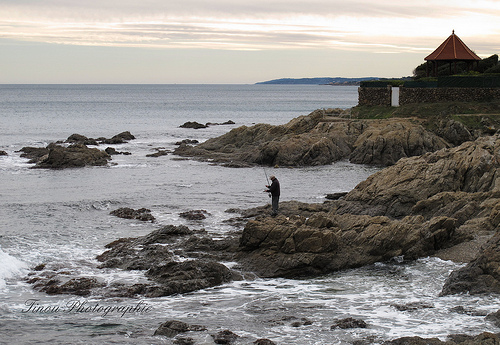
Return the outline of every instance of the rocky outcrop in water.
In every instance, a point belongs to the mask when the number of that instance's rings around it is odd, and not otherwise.
[[[102,295],[108,297],[134,297],[138,296],[157,297],[190,292],[219,285],[235,279],[241,279],[240,275],[217,261],[228,261],[237,246],[229,241],[214,241],[202,230],[194,231],[184,226],[178,226],[168,225],[154,231],[147,235],[135,238],[122,238],[106,245],[107,250],[97,257],[101,268],[114,268],[144,272],[144,282],[129,284],[113,283],[109,285],[95,278],[81,277],[71,274],[70,270],[61,269],[58,265],[39,265],[30,275],[28,281],[38,290],[53,294]],[[185,257],[182,262],[175,258],[175,254],[181,254]]]
[[[8,155],[6,151],[0,150],[0,156],[7,156]]]
[[[56,169],[75,168],[89,166],[105,166],[111,158],[110,155],[103,151],[96,148],[89,148],[83,144],[73,144],[67,147],[56,145],[58,144],[51,144],[47,146],[48,152],[38,160],[33,168]]]
[[[500,136],[484,137],[472,142],[467,142],[458,147],[400,160],[394,165],[371,176],[341,199],[326,203],[324,207],[330,209],[317,212],[307,217],[303,215],[282,215],[275,218],[259,217],[248,222],[241,237],[238,258],[244,268],[266,277],[291,277],[320,274],[365,265],[399,256],[409,259],[444,253],[451,257],[461,251],[459,244],[477,242],[477,249],[499,228],[500,180]]]
[[[149,221],[153,222],[156,218],[151,214],[151,210],[146,208],[141,208],[136,210],[131,208],[126,207],[122,207],[122,208],[117,209],[110,212],[110,214],[115,216],[118,217],[128,219],[135,219],[143,221]]]
[[[73,134],[66,139],[65,143],[78,144],[90,145],[109,144],[107,145],[114,144],[122,144],[135,139],[135,136],[128,131],[124,131],[110,138],[101,137],[96,139],[87,137],[83,135],[77,134]]]
[[[175,150],[175,154],[205,160],[209,159],[225,165],[240,166],[255,164],[290,166],[322,165],[349,158],[353,163],[391,165],[401,158],[424,154],[450,146],[446,140],[427,130],[421,124],[409,119],[371,120],[351,120],[328,116],[324,110],[317,110],[310,114],[294,119],[285,125],[275,126],[264,124],[259,124],[251,127],[241,126],[220,137],[210,139],[196,146],[182,145]]]
[[[110,154],[122,154],[127,155],[131,153],[127,152],[119,152],[112,148],[108,148],[104,151],[96,148],[90,148],[86,145],[113,144],[122,144],[135,138],[130,132],[126,131],[116,135],[109,139],[105,138],[97,138],[99,139],[88,138],[79,134],[73,134],[64,142],[70,145],[61,145],[61,142],[48,144],[46,148],[30,147],[24,147],[20,150],[22,157],[31,159],[28,162],[36,165],[32,168],[57,169],[75,168],[89,166],[100,166],[107,165],[111,158]]]
[[[210,126],[219,125],[230,125],[235,124],[235,122],[231,120],[229,120],[223,123],[215,123],[209,122],[205,124],[202,124],[195,121],[188,121],[178,127],[182,128],[199,129],[201,129],[206,128]]]
[[[474,336],[462,334],[451,335],[444,341],[439,340],[441,339],[435,338],[409,337],[404,337],[382,343],[385,345],[487,345],[500,344],[500,337],[496,334],[485,332],[478,335]]]

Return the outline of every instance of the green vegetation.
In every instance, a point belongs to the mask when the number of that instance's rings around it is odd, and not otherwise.
[[[499,59],[498,55],[495,54],[478,62],[472,65],[466,62],[457,62],[456,67],[456,74],[451,73],[457,75],[468,75],[466,76],[485,74],[496,74],[500,73],[500,68]],[[413,73],[413,76],[416,80],[421,79],[426,77],[427,73],[427,64],[426,62],[416,67]],[[438,69],[438,76],[450,76],[450,68],[449,63],[441,63]],[[453,65],[451,70],[455,72],[455,66]]]
[[[453,119],[464,124],[470,130],[479,130],[485,133],[493,134],[496,128],[500,128],[500,100],[496,100],[491,102],[454,102],[432,103],[406,104],[398,107],[382,106],[357,106],[351,109],[351,114],[352,118],[363,119],[377,119],[400,118],[406,118],[410,117],[421,122],[428,129],[432,129],[437,127],[439,122],[444,119]]]
[[[357,106],[352,109],[352,116],[361,119],[376,119],[396,117],[413,117],[424,118],[435,117],[444,118],[454,116],[458,114],[489,114],[500,115],[500,100],[495,100],[490,102],[453,102],[431,103],[417,103],[402,105],[398,107],[384,106]]]

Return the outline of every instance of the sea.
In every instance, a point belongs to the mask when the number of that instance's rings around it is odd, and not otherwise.
[[[250,208],[269,204],[268,196],[262,192],[269,174],[276,175],[281,183],[282,199],[322,204],[327,193],[347,192],[381,168],[340,161],[326,166],[293,168],[277,167],[229,168],[194,160],[181,160],[173,154],[157,157],[146,157],[159,149],[172,151],[183,138],[202,141],[224,134],[236,127],[265,123],[279,125],[320,108],[351,108],[357,104],[357,86],[300,85],[0,85],[0,149],[8,154],[0,157],[0,344],[174,344],[178,339],[152,335],[161,324],[172,319],[206,327],[207,331],[184,334],[196,344],[215,344],[212,335],[227,329],[240,336],[235,344],[252,344],[256,339],[267,338],[278,344],[348,344],[366,339],[375,344],[403,336],[436,337],[443,340],[451,333],[475,334],[500,331],[483,316],[500,309],[499,297],[461,295],[438,297],[443,284],[449,273],[463,265],[430,257],[412,261],[396,258],[391,261],[306,279],[258,278],[233,282],[191,293],[155,298],[107,298],[100,296],[49,295],[35,290],[26,281],[35,266],[45,264],[60,267],[60,272],[78,276],[95,277],[107,283],[133,283],[145,280],[141,272],[98,268],[96,256],[105,251],[105,245],[119,238],[143,236],[165,225],[186,225],[192,229],[204,229],[216,239],[236,229],[225,220],[234,216],[224,211],[231,208]],[[128,130],[137,138],[121,145],[106,145],[132,154],[114,156],[108,166],[57,170],[32,169],[27,159],[20,157],[20,149],[26,146],[43,147],[76,133],[94,138],[111,136]],[[153,223],[114,217],[109,213],[120,207],[149,208],[156,219]],[[365,320],[367,328],[331,329],[336,320],[350,317]],[[182,211],[205,209],[209,215],[204,221],[188,221],[179,216]],[[204,129],[187,129],[179,126],[188,121],[222,123],[230,120],[235,124],[212,125]],[[426,307],[402,311],[394,306],[415,304]]]

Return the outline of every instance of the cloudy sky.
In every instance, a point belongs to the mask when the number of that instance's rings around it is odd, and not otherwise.
[[[398,77],[411,75],[414,68],[454,31],[481,58],[500,53],[500,1],[482,0],[375,0],[128,0],[0,0],[0,83],[250,83],[284,77],[362,77],[366,76]]]

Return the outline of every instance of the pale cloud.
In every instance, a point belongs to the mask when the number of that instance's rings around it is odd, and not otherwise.
[[[358,54],[415,55],[415,62],[431,52],[454,30],[480,56],[487,56],[500,51],[500,27],[497,22],[500,17],[500,1],[480,0],[463,1],[449,0],[423,0],[419,1],[383,0],[374,1],[368,0],[341,1],[337,0],[245,0],[85,0],[0,0],[0,39],[16,42],[28,42],[69,46],[130,48],[160,50],[173,50],[177,49],[268,52],[305,50],[341,52],[340,56],[347,56],[347,52]]]
[[[435,44],[434,39],[445,39],[452,29],[469,37],[486,37],[491,39],[484,49],[497,47],[500,33],[497,23],[500,13],[499,1],[480,1],[458,2],[449,0],[412,2],[383,0],[376,1],[348,1],[314,0],[309,1],[261,0],[248,1],[216,0],[208,2],[204,0],[163,1],[155,0],[132,1],[128,0],[87,1],[49,0],[43,2],[24,0],[0,1],[0,38],[74,45],[92,45],[161,48],[200,48],[244,50],[318,48],[344,49],[351,47],[373,50],[383,47],[391,52],[431,49]]]

